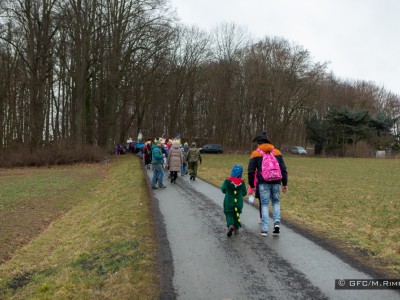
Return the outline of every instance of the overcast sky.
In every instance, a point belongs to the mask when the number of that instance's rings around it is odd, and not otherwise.
[[[171,6],[176,9],[179,17],[184,24],[195,25],[207,31],[224,22],[233,22],[238,25],[244,26],[253,37],[258,38],[278,36],[302,46],[309,51],[314,60],[320,62],[328,62],[328,71],[332,70],[335,75],[340,78],[353,80],[357,79],[370,81],[400,95],[400,0],[250,0],[170,0]]]

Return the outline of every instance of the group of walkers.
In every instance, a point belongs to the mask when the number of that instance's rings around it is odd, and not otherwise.
[[[255,197],[259,199],[259,209],[261,229],[260,234],[265,237],[269,234],[269,204],[271,199],[272,206],[273,224],[272,233],[279,236],[280,230],[280,194],[288,191],[288,172],[281,152],[275,148],[265,131],[252,140],[257,143],[257,148],[251,153],[248,165],[248,188],[246,188],[246,184],[242,177],[244,168],[240,165],[234,165],[230,176],[224,180],[221,187],[221,191],[225,194],[223,206],[228,231],[227,236],[237,235],[241,226],[240,214],[242,213],[243,205],[243,198],[249,195],[249,201]],[[167,143],[163,143],[161,139],[157,139],[153,142],[146,142],[143,153],[146,168],[153,167],[153,175],[151,181],[151,189],[166,188],[163,183],[164,173],[168,169],[171,183],[176,183],[179,171],[183,177],[187,174],[186,167],[190,175],[190,180],[196,180],[198,165],[202,163],[202,158],[199,150],[194,141],[189,148],[188,143],[182,145],[177,141]]]
[[[130,139],[125,143],[124,144],[118,143],[115,145],[115,155],[123,155],[129,153],[138,154],[140,157],[142,154],[142,152],[144,145],[140,140],[134,142]]]
[[[198,165],[202,163],[202,158],[199,150],[196,146],[196,142],[192,142],[190,148],[188,143],[180,144],[178,140],[166,143],[161,139],[157,139],[153,142],[146,142],[143,152],[144,159],[146,168],[150,168],[151,165],[153,169],[153,174],[150,185],[152,189],[165,188],[167,187],[163,184],[164,174],[165,171],[169,171],[169,177],[172,183],[176,183],[179,171],[183,177],[189,172],[190,180],[196,180]]]
[[[258,198],[260,203],[259,207],[261,228],[260,234],[265,237],[269,234],[269,202],[272,201],[273,220],[274,221],[272,234],[279,235],[280,231],[280,192],[288,192],[288,175],[286,166],[281,152],[273,146],[266,132],[263,132],[252,141],[258,144],[257,149],[251,153],[248,168],[248,181],[249,187],[246,191],[246,185],[242,177],[243,168],[239,165],[235,165],[232,170],[231,175],[222,183],[221,190],[225,194],[224,201],[224,210],[228,231],[227,236],[230,237],[234,234],[238,234],[241,226],[240,217],[243,207],[243,197],[247,195]]]

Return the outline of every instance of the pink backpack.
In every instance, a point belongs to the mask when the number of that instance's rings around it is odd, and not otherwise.
[[[282,179],[282,175],[279,164],[277,160],[273,154],[274,148],[271,151],[266,153],[259,149],[257,149],[258,152],[263,155],[261,171],[262,177],[263,177],[265,181],[275,181],[280,180]]]

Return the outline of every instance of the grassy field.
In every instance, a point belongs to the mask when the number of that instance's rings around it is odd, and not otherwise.
[[[342,249],[361,261],[396,278],[400,278],[400,207],[399,203],[400,187],[400,160],[353,159],[349,158],[320,158],[292,156],[288,155],[285,159],[289,175],[289,193],[281,195],[281,213],[283,222],[288,221],[311,231],[321,237],[327,237]],[[249,159],[249,155],[203,155],[203,163],[199,170],[199,176],[203,178],[217,186],[221,185],[225,177],[228,177],[234,164],[241,164],[244,169],[245,179],[247,179],[247,167]]]
[[[144,176],[138,160],[130,156],[121,156],[106,164],[82,165],[66,167],[0,170],[0,299],[109,299],[158,299],[160,295],[158,281],[159,271],[155,260],[157,248],[154,239],[154,231],[148,192],[144,183]],[[400,276],[400,235],[399,200],[400,160],[350,159],[335,159],[287,156],[285,160],[289,170],[289,193],[282,195],[282,222],[289,221],[332,241],[344,250],[375,268],[382,269],[394,279]],[[199,169],[199,176],[220,187],[234,164],[243,164],[246,173],[248,155],[203,155],[203,163]]]
[[[110,164],[51,168],[0,170],[0,214],[7,219],[0,218],[1,237],[0,250],[7,248],[2,254],[3,262],[0,266],[0,299],[159,299],[158,272],[154,259],[156,255],[156,246],[154,242],[151,211],[143,173],[138,160],[128,156],[114,159]],[[23,219],[16,217],[15,211],[24,211]],[[31,211],[42,210],[42,214],[28,215]],[[13,239],[18,239],[19,243],[6,247]],[[20,230],[24,233],[15,236]],[[37,223],[41,226],[28,225]]]

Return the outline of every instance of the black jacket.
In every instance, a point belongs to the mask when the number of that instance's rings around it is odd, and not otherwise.
[[[257,185],[260,183],[278,184],[282,184],[283,186],[287,186],[288,182],[288,175],[286,166],[283,158],[281,153],[278,149],[274,149],[273,153],[279,164],[281,170],[282,176],[282,180],[267,182],[264,179],[261,174],[262,159],[263,159],[262,155],[256,150],[251,153],[250,159],[248,167],[248,182],[251,187],[254,188],[254,176],[257,176]],[[271,144],[266,143],[258,145],[258,149],[262,150],[264,152],[269,152],[275,147]]]

